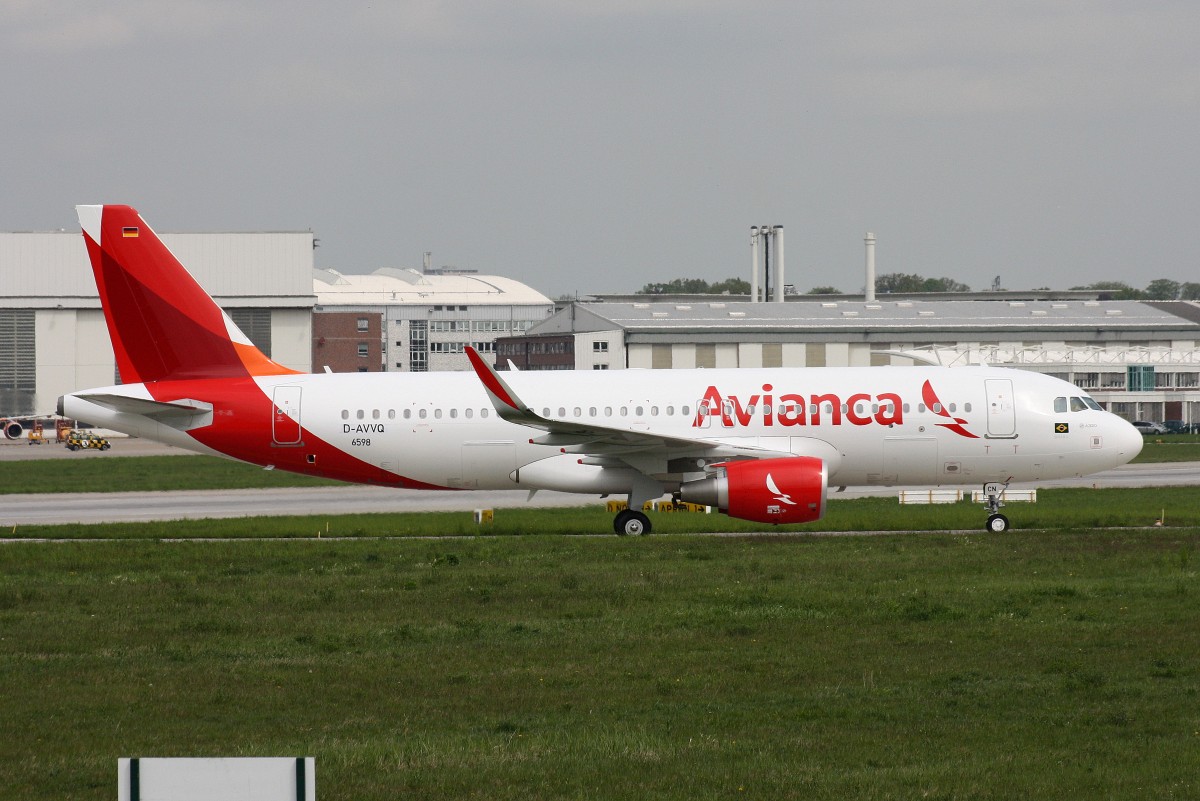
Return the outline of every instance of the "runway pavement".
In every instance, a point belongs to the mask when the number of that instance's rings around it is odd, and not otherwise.
[[[404,490],[354,485],[332,487],[237,490],[205,490],[162,492],[77,493],[0,495],[0,526],[117,522],[238,517],[430,511],[469,511],[479,508],[586,506],[604,502],[596,497],[541,491],[527,504],[526,492],[465,491],[443,492]],[[1012,485],[1014,488],[1095,487],[1200,486],[1200,462],[1127,465],[1084,478]],[[899,487],[853,489],[839,494],[831,487],[830,498],[877,496],[896,497]]]

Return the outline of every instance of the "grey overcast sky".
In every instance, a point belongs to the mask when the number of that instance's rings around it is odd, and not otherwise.
[[[313,230],[320,239],[316,264],[352,273],[432,261],[511,276],[550,295],[629,290],[675,277],[748,277],[750,225],[784,224],[789,283],[862,291],[863,233],[876,232],[878,270],[948,277],[984,289],[997,274],[1011,290],[1119,279],[1140,287],[1157,277],[1200,282],[1196,225],[1200,194],[1200,3],[1114,0],[785,2],[720,0],[427,0],[363,3],[194,0],[0,0],[0,230],[73,229],[75,203],[130,203],[158,230]]]

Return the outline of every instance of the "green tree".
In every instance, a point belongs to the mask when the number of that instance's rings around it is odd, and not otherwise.
[[[967,292],[971,290],[969,286],[949,278],[930,278],[924,280],[922,284],[922,291],[929,292]]]
[[[667,282],[653,283],[647,284],[635,294],[665,295],[672,294],[748,294],[750,290],[749,282],[738,278],[729,278],[710,285],[706,280],[695,278],[677,278]]]
[[[969,286],[947,278],[927,278],[914,274],[888,273],[876,277],[876,293],[946,292],[963,292],[971,290]]]
[[[733,295],[744,294],[748,295],[751,289],[749,281],[738,278],[728,278],[723,281],[717,282],[711,285],[709,292],[713,294],[729,294]]]
[[[830,286],[819,286],[811,289],[807,294],[814,295],[843,294],[838,288]]]
[[[1192,282],[1186,282],[1181,285],[1179,298],[1186,300],[1200,300],[1200,283]]]
[[[1179,297],[1181,286],[1180,282],[1164,278],[1152,280],[1147,286],[1144,292],[1146,298],[1152,300],[1174,300]]]
[[[1134,300],[1141,299],[1144,293],[1123,282],[1115,281],[1099,281],[1089,285],[1072,287],[1073,290],[1089,290],[1101,292],[1103,297],[1114,300]]]

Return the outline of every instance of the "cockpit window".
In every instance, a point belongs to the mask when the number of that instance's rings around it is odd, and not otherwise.
[[[1092,398],[1084,396],[1083,400],[1087,407],[1090,409],[1098,411],[1103,411],[1103,408],[1095,401]]]
[[[1087,406],[1083,399],[1079,397],[1072,397],[1070,400],[1071,410],[1072,412],[1086,410]]]
[[[1067,399],[1064,397],[1056,397],[1054,400],[1054,413],[1063,413],[1067,412]]]

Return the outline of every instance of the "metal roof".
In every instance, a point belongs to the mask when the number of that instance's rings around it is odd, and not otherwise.
[[[492,304],[549,306],[553,301],[526,285],[506,277],[471,273],[453,274],[426,274],[410,269],[385,268],[370,274],[345,274],[332,270],[314,270],[313,275],[313,288],[320,306],[350,306],[420,304],[488,305]]]
[[[794,304],[713,301],[672,303],[578,303],[578,311],[609,321],[614,327],[641,333],[700,331],[753,332],[856,332],[901,329],[909,333],[950,329],[982,331],[1026,330],[1074,332],[1079,335],[1097,331],[1110,332],[1124,330],[1200,333],[1200,321],[1178,314],[1172,306],[1130,301],[884,301],[876,302],[852,301]],[[562,329],[562,322],[551,324],[570,312],[565,310],[530,333]],[[1200,313],[1200,306],[1191,302],[1187,307]]]

